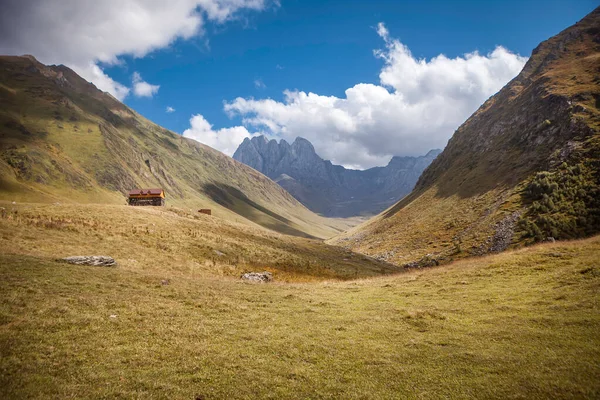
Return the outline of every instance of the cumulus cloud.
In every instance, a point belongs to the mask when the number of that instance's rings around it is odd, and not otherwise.
[[[433,148],[443,148],[457,127],[463,122],[488,98],[500,89],[521,70],[527,59],[498,46],[490,54],[482,55],[475,51],[455,58],[449,58],[442,54],[428,60],[415,58],[407,46],[391,36],[384,24],[379,24],[376,30],[386,46],[373,54],[385,62],[379,74],[380,84],[360,83],[346,90],[343,98],[299,91],[284,91],[284,101],[238,98],[224,105],[224,109],[231,116],[242,116],[244,125],[266,130],[273,135],[293,141],[298,135],[312,141],[320,156],[349,167],[364,168],[386,164],[392,155],[421,155]]]
[[[172,106],[167,106],[165,111],[167,112],[165,113],[172,113],[176,111],[175,108],[171,107]]]
[[[142,57],[155,50],[166,47],[178,39],[189,39],[203,34],[205,22],[223,23],[235,18],[240,10],[261,10],[267,7],[268,0],[101,0],[3,0],[0,16],[0,54],[32,54],[45,64],[65,64],[89,81],[120,99],[124,98],[129,92],[128,88],[107,76],[99,65],[113,65],[120,62],[118,57],[124,55]]]
[[[184,137],[190,138],[216,149],[230,156],[232,156],[235,151],[242,141],[247,137],[249,138],[260,133],[251,134],[244,126],[239,126],[214,130],[211,124],[200,114],[195,114],[190,120],[190,127],[183,132]]]
[[[134,95],[138,97],[148,97],[150,98],[159,91],[160,85],[154,85],[144,81],[141,76],[138,72],[134,72],[132,77],[133,91]]]
[[[92,82],[101,90],[110,93],[119,100],[123,100],[130,92],[130,88],[120,83],[115,81],[103,72],[103,71],[98,65],[93,62],[89,62],[85,67],[79,67],[71,66],[79,75]]]

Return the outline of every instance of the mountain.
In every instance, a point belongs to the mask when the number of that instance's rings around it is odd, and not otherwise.
[[[209,147],[169,131],[149,121],[108,94],[101,91],[65,66],[45,66],[31,56],[1,56],[0,62],[0,200],[24,202],[66,202],[124,204],[126,192],[131,188],[162,187],[166,192],[168,205],[189,208],[210,208],[219,217],[263,226],[283,233],[324,238],[340,232],[344,225],[318,216],[308,210],[279,186],[254,170]]]
[[[423,173],[412,193],[377,217],[330,241],[399,264],[413,266],[432,265],[458,257],[500,251],[507,248],[542,240],[567,239],[591,235],[600,231],[600,7],[579,22],[536,47],[520,74],[486,102],[456,131],[443,152]]]
[[[411,191],[423,171],[442,150],[431,150],[427,155],[419,157],[393,157],[387,166],[372,168],[364,171],[347,169],[324,160],[318,156],[312,144],[306,139],[298,137],[291,145],[285,141],[267,140],[263,135],[243,140],[232,157],[273,179],[312,211],[330,217],[346,217],[360,215],[373,215],[385,209]]]

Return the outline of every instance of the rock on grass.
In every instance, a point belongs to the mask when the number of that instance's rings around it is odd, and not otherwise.
[[[241,275],[241,279],[253,282],[264,283],[269,282],[273,280],[272,274],[269,272],[264,271],[266,272],[252,272],[246,273]]]
[[[61,259],[70,264],[83,265],[100,266],[104,266],[108,267],[117,265],[116,261],[112,257],[104,256],[72,256]]]

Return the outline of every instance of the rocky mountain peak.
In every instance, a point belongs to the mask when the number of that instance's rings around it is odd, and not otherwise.
[[[387,166],[393,168],[405,168],[411,166],[413,166],[417,163],[424,163],[428,165],[443,151],[439,149],[432,149],[424,156],[419,157],[401,156],[393,156]]]
[[[297,137],[291,146],[302,151],[310,152],[312,153],[316,153],[314,147],[310,141],[301,137]]]
[[[338,216],[345,217],[364,214],[373,214],[384,209],[411,191],[421,173],[441,151],[433,150],[423,157],[393,157],[387,167],[378,167],[363,171],[349,170],[321,158],[316,152],[312,143],[304,138],[298,137],[290,144],[282,139],[279,143],[275,140],[268,140],[263,136],[257,136],[250,139],[245,139],[236,151],[233,158],[263,173],[278,183],[310,209],[328,216]]]

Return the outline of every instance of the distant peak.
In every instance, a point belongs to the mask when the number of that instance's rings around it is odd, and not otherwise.
[[[20,57],[25,58],[37,63],[39,63],[39,62],[33,55],[27,54],[25,54]]]
[[[429,159],[437,157],[442,151],[443,150],[437,149],[432,149],[425,154],[427,155],[415,156],[393,156],[388,164],[388,166],[398,165],[402,163],[406,162],[410,160],[425,159]]]
[[[255,136],[249,141],[256,142],[267,143],[268,141],[268,139],[263,135],[257,135],[259,136]],[[245,138],[244,141],[248,140],[248,138]]]
[[[306,139],[301,137],[297,137],[294,141],[292,145],[292,147],[299,148],[305,150],[309,150],[313,152],[315,152],[315,151],[314,147],[311,142]]]
[[[297,136],[294,142],[303,142],[310,143],[310,141],[302,137],[298,136],[298,138]]]
[[[440,149],[431,149],[426,155],[426,157],[436,156],[440,154],[443,151]]]

